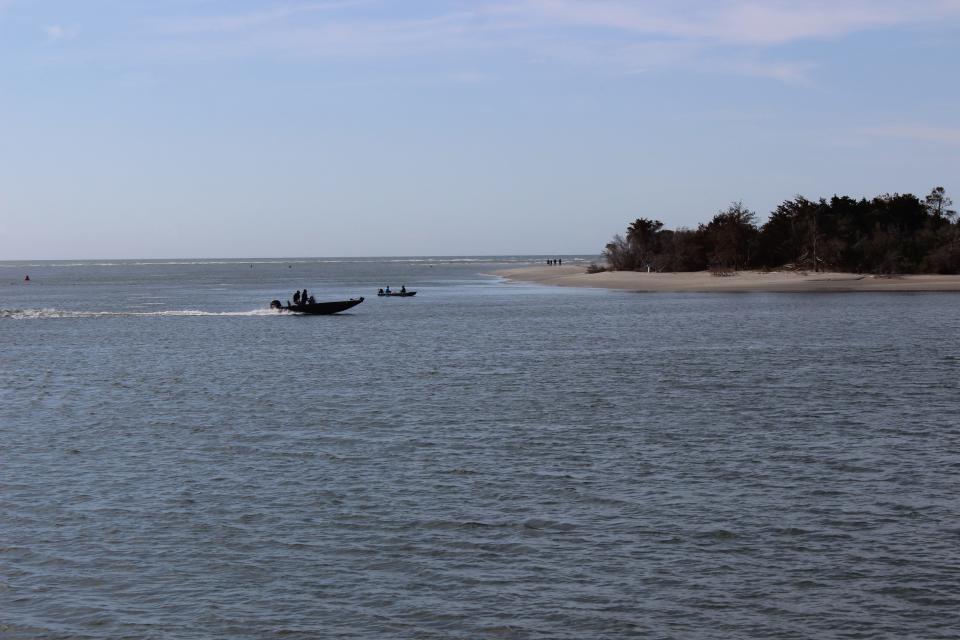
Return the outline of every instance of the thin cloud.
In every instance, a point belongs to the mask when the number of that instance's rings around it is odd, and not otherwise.
[[[649,0],[641,2],[622,0],[496,0],[475,3],[450,0],[422,6],[398,5],[382,0],[300,0],[277,6],[264,2],[244,11],[154,20],[152,32],[126,45],[149,57],[208,59],[271,57],[317,59],[398,59],[432,55],[461,54],[575,66],[603,74],[640,74],[665,70],[758,77],[785,83],[809,83],[816,66],[783,47],[802,40],[845,37],[865,30],[930,24],[943,25],[960,18],[960,0],[916,0],[908,6],[893,0],[770,0]],[[63,33],[49,33],[51,41],[62,39]]]
[[[63,25],[46,25],[42,27],[42,31],[48,43],[54,43],[75,38],[79,34],[79,29],[75,27],[64,27]]]
[[[162,30],[177,34],[242,31],[285,21],[289,18],[304,14],[330,12],[370,4],[372,0],[342,0],[327,2],[314,2],[282,6],[267,10],[211,16],[204,16],[165,22]]]
[[[648,40],[636,43],[616,44],[596,42],[545,41],[533,47],[537,59],[543,61],[558,61],[564,64],[589,69],[600,69],[614,75],[641,75],[665,70],[765,78],[788,84],[810,84],[810,72],[816,67],[808,62],[765,58],[753,52],[720,52],[704,44],[687,41]]]
[[[650,0],[641,3],[622,0],[523,0],[499,6],[501,12],[521,19],[541,32],[551,28],[561,30],[574,44],[540,49],[544,53],[557,52],[564,58],[592,59],[596,64],[625,73],[638,73],[659,69],[682,69],[769,78],[785,83],[809,84],[815,65],[807,61],[782,59],[773,52],[779,47],[806,40],[840,38],[864,31],[928,24],[935,25],[960,18],[960,0],[917,0],[909,5],[893,0],[775,0],[764,3],[753,0],[717,0],[713,3],[694,0]],[[583,42],[582,33],[604,31],[607,37],[594,38],[594,42],[627,41],[619,48]]]
[[[469,12],[426,16],[421,18],[387,19],[373,19],[342,15],[314,22],[287,20],[292,16],[333,8],[332,3],[291,6],[268,14],[246,14],[234,16],[220,16],[214,20],[202,19],[180,24],[173,30],[165,29],[165,35],[182,36],[187,38],[166,43],[175,47],[181,45],[196,53],[208,47],[222,53],[248,56],[257,54],[327,58],[361,57],[376,58],[412,56],[459,50],[494,47],[497,40],[491,36],[488,26],[477,24],[477,14]],[[335,3],[340,8],[361,4],[357,2]],[[243,33],[213,33],[235,31]]]
[[[932,142],[953,145],[960,144],[960,128],[939,127],[921,124],[902,124],[861,129],[861,133],[869,137],[878,138],[891,138],[922,142]]]
[[[770,46],[791,43],[799,40],[837,37],[871,29],[934,21],[960,15],[960,2],[953,0],[916,0],[908,5],[888,0],[854,0],[827,2],[815,0],[760,3],[753,0],[720,0],[713,2],[656,1],[637,3],[618,0],[599,0],[589,3],[572,0],[525,0],[516,10],[544,20],[573,27],[598,27],[620,32],[721,44]]]

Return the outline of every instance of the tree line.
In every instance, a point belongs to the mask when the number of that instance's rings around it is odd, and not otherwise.
[[[638,218],[628,225],[625,235],[616,235],[606,246],[602,254],[611,270],[690,271],[711,270],[725,272],[747,269],[791,268],[818,271],[842,271],[883,274],[904,273],[960,274],[960,222],[943,187],[936,187],[923,199],[911,194],[884,194],[871,199],[840,196],[814,201],[798,196],[779,205],[764,224],[758,226],[756,214],[738,202],[719,212],[707,223],[695,228],[665,229],[663,223],[657,219]]]

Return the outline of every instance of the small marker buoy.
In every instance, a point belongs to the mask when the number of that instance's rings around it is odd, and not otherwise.
[[[26,275],[24,281],[26,282],[30,282],[30,278],[29,275]]]

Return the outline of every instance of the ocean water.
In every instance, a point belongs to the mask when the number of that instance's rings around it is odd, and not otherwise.
[[[645,294],[509,284],[483,273],[525,258],[463,259],[190,261],[94,263],[0,263],[0,638],[955,638],[960,628],[960,296],[953,294]],[[305,285],[319,300],[366,296],[365,303],[338,317],[301,317],[270,312],[266,305]],[[375,290],[388,284],[419,290],[415,299],[377,299]]]

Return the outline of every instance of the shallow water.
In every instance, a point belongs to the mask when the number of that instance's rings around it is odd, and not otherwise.
[[[294,638],[879,637],[953,638],[960,625],[960,425],[958,421],[960,298],[955,294],[643,294],[512,285],[479,273],[497,268],[486,259],[404,261],[197,261],[0,264],[0,638]],[[303,285],[324,300],[366,295],[365,303],[338,317],[302,317],[269,313],[267,302]],[[369,297],[386,284],[420,290],[410,300]]]

